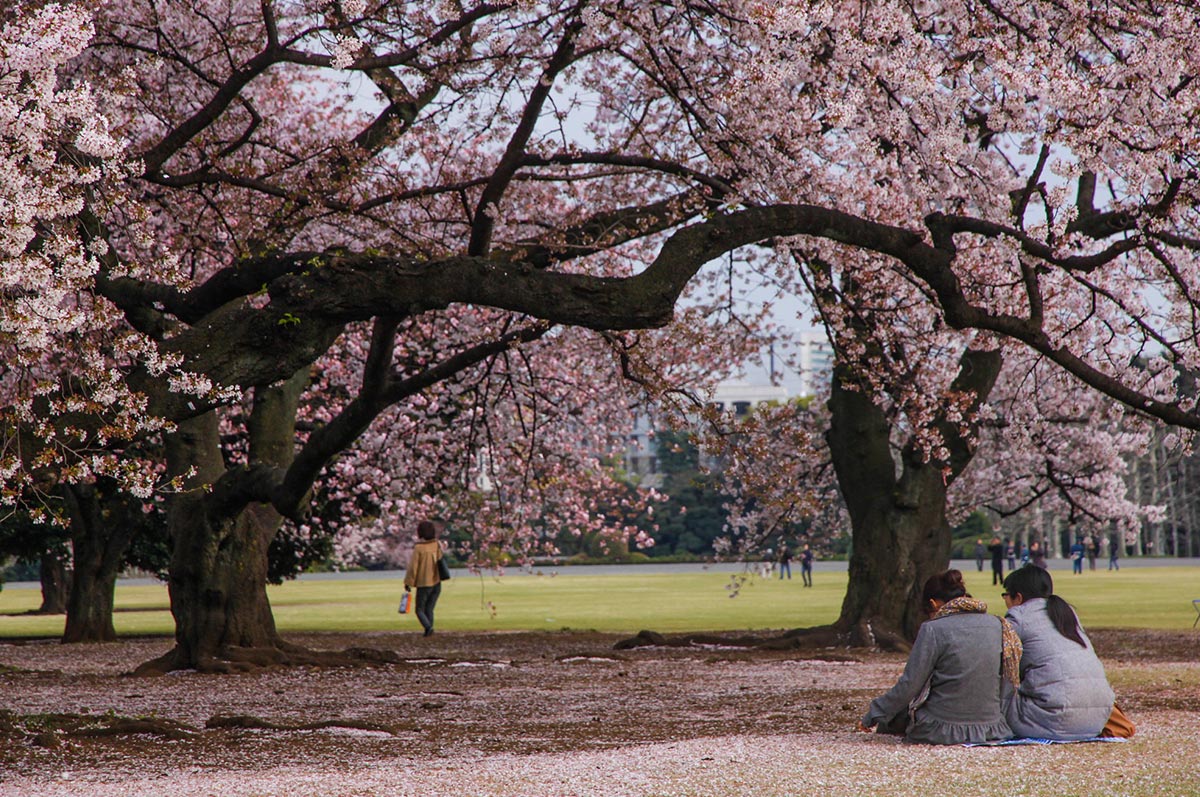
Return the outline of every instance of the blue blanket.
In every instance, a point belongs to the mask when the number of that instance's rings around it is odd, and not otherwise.
[[[1095,737],[1079,740],[1061,740],[1045,738],[1025,737],[1005,740],[963,744],[964,747],[1035,745],[1068,744],[1100,742],[1125,742],[1129,739],[1114,737]]]

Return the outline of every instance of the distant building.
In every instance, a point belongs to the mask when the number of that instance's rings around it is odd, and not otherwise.
[[[638,413],[633,428],[630,432],[625,451],[625,470],[629,475],[638,477],[638,481],[644,486],[654,488],[661,486],[662,478],[658,463],[658,450],[655,440],[655,429],[649,414]]]
[[[785,339],[771,339],[764,342],[761,363],[746,363],[740,379],[754,384],[765,383],[785,386],[792,397],[812,396],[827,389],[834,360],[834,352],[824,333],[820,331],[790,330]]]
[[[760,404],[774,402],[785,402],[788,398],[788,391],[784,386],[766,385],[754,385],[743,382],[725,382],[717,386],[709,403],[719,409],[731,412],[740,417],[747,414],[751,408]]]
[[[831,374],[834,362],[834,352],[827,338],[820,332],[802,332],[797,335],[797,362],[799,369],[795,394],[801,396],[810,396],[816,394],[820,388],[827,384]]]
[[[625,457],[625,467],[627,472],[638,477],[641,484],[648,487],[661,486],[662,478],[659,468],[653,421],[649,416],[639,414],[629,437]],[[783,386],[751,384],[739,381],[719,384],[708,401],[709,405],[740,417],[750,412],[753,407],[766,403],[788,401],[789,391]]]

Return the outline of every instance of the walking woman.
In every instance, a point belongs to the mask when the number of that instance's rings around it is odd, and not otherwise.
[[[1020,662],[1021,683],[1006,710],[1006,718],[1016,736],[1070,740],[1091,738],[1100,734],[1113,711],[1114,697],[1103,667],[1071,606],[1053,592],[1052,576],[1044,568],[1027,565],[1008,575],[1004,582],[1004,599],[1008,609],[1007,618],[1021,638],[1023,650]]]
[[[887,693],[873,701],[858,725],[860,730],[904,735],[907,741],[935,744],[955,744],[1007,739],[1012,735],[1003,713],[1002,684],[1005,679],[1015,687],[1021,653],[1019,640],[1006,621],[987,613],[987,605],[968,596],[960,570],[949,570],[932,576],[924,586],[923,604],[930,616],[920,627],[902,677]]]
[[[418,523],[417,530],[418,541],[414,547],[405,575],[405,591],[409,592],[414,586],[417,590],[415,608],[417,618],[424,630],[424,636],[428,637],[433,634],[434,624],[434,610],[441,591],[441,578],[439,565],[442,555],[441,545],[437,540],[437,526],[431,521],[423,520]]]

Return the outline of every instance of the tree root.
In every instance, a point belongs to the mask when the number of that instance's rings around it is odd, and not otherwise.
[[[85,737],[96,737],[145,734],[163,736],[173,740],[189,738],[197,733],[197,729],[176,721],[160,718],[134,718],[113,717],[104,719],[107,724],[97,727],[82,728],[68,732],[68,736]]]
[[[910,643],[900,634],[871,627],[868,623],[863,623],[846,630],[831,625],[794,629],[772,636],[738,635],[689,634],[668,637],[655,631],[643,630],[633,637],[617,642],[613,649],[625,650],[643,647],[687,647],[716,646],[778,651],[799,650],[824,652],[823,658],[828,656],[829,649],[844,649],[867,648],[906,653],[911,649]]]
[[[0,710],[0,737],[9,740],[24,739],[37,746],[50,749],[61,748],[64,739],[100,738],[139,735],[159,736],[172,740],[182,740],[194,738],[201,733],[201,729],[174,720],[157,717],[131,717],[62,713],[23,716]],[[278,722],[252,716],[227,716],[217,715],[206,721],[205,729],[239,728],[289,732],[341,728],[384,733],[394,736],[420,729],[412,722],[386,724],[354,719],[340,719],[309,722]]]
[[[850,627],[847,632],[852,647],[868,647],[890,652],[908,653],[911,649],[911,642],[901,633],[882,626],[873,625],[869,620],[863,620]]]
[[[314,667],[357,667],[399,663],[404,661],[395,651],[366,648],[350,648],[343,651],[323,651],[309,649],[279,640],[275,645],[255,647],[224,646],[214,655],[191,657],[181,648],[177,646],[164,655],[140,665],[130,674],[136,677],[157,676],[179,670],[193,670],[203,673],[221,674],[250,673],[272,668],[305,666]]]
[[[318,730],[329,728],[344,728],[380,732],[396,735],[402,732],[418,730],[414,723],[385,724],[359,720],[328,720],[302,723],[288,722],[277,722],[248,715],[217,715],[207,721],[205,727],[209,729],[232,728],[284,731]]]
[[[0,731],[7,735],[24,735],[39,746],[51,748],[59,746],[63,737],[76,738],[89,738],[134,735],[146,735],[161,736],[173,740],[192,738],[198,733],[199,729],[177,721],[158,717],[129,717],[63,713],[22,716],[4,712],[0,717]]]

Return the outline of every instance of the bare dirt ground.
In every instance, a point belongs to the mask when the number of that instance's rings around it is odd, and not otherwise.
[[[0,644],[0,736],[0,796],[61,795],[411,795],[426,794],[612,795],[799,794],[910,794],[925,790],[929,778],[951,778],[958,794],[1200,795],[1200,634],[1104,630],[1092,634],[1123,707],[1139,725],[1138,736],[1126,743],[994,748],[927,748],[852,731],[868,700],[892,685],[905,657],[868,651],[771,652],[718,646],[614,650],[615,635],[578,633],[442,634],[426,639],[411,634],[301,635],[288,640],[320,649],[370,648],[395,650],[403,662],[364,668],[287,668],[242,675],[179,673],[157,678],[132,678],[122,674],[169,648],[169,640],[152,639],[86,646],[41,642]]]

